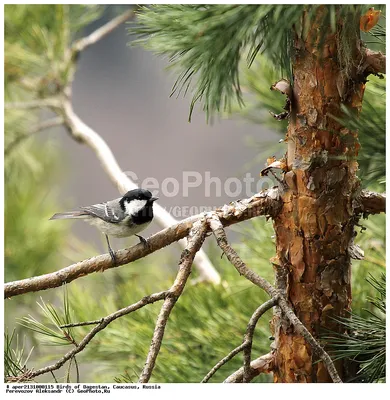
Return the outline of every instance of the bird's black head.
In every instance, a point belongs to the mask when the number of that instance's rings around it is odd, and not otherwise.
[[[157,200],[157,197],[153,197],[151,192],[147,190],[141,189],[135,189],[128,192],[124,195],[120,201],[120,205],[123,210],[127,213],[131,215],[141,215],[149,216],[153,217],[153,212],[152,210],[153,202]]]

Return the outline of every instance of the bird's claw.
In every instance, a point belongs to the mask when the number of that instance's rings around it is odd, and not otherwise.
[[[139,235],[136,234],[135,237],[136,235],[139,239],[141,244],[142,243],[146,248],[147,246],[149,249],[149,244],[147,240],[143,237]]]

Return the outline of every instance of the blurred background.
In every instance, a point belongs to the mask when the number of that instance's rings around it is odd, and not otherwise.
[[[273,120],[268,111],[281,112],[285,98],[269,90],[270,85],[282,77],[265,58],[256,60],[250,70],[244,69],[242,85],[246,101],[245,109],[235,108],[230,115],[223,115],[207,123],[204,113],[197,108],[188,123],[190,97],[169,97],[176,78],[174,70],[167,70],[168,61],[132,44],[134,37],[128,33],[129,24],[124,24],[81,53],[72,87],[74,110],[83,121],[99,133],[109,145],[122,169],[135,172],[140,182],[150,176],[161,182],[169,176],[182,182],[182,171],[208,172],[223,182],[232,176],[242,180],[248,171],[256,180],[268,156],[282,156],[286,144],[279,143],[287,124]],[[118,192],[104,172],[91,149],[77,142],[61,127],[29,135],[30,128],[38,121],[53,117],[49,111],[11,109],[5,111],[5,282],[58,270],[73,263],[106,251],[104,236],[83,222],[49,221],[52,214],[118,197]],[[19,296],[5,302],[6,341],[23,362],[31,351],[27,366],[37,369],[59,358],[72,344],[66,341],[52,313],[52,306],[60,317],[74,321],[93,320],[134,302],[146,294],[168,288],[175,276],[180,248],[175,245],[129,265],[79,279],[62,288]],[[217,286],[205,283],[188,287],[173,312],[152,381],[199,382],[212,366],[240,343],[249,317],[266,297],[238,276],[211,242],[206,241],[207,253],[224,282]],[[38,77],[52,77],[60,67],[62,52],[58,33],[65,22],[70,24],[70,39],[87,35],[126,9],[120,6],[9,5],[5,7],[5,102],[27,101],[37,96],[28,84]],[[55,374],[58,381],[89,382],[136,381],[145,359],[160,304],[154,304],[115,322],[97,336],[72,365],[63,368]],[[268,259],[274,255],[272,223],[259,218],[229,229],[229,234],[243,258],[255,269],[272,281],[273,272]],[[357,239],[366,252],[366,259],[354,267],[355,307],[359,309],[373,289],[365,280],[369,271],[378,277],[385,269],[384,231],[385,218],[376,215],[363,223],[367,228]],[[378,93],[384,93],[384,81],[374,78],[368,86],[365,102],[376,112],[371,117],[378,132],[374,157],[368,140],[362,152],[361,168],[364,185],[384,192],[384,97],[378,98]],[[203,185],[190,190],[189,196],[160,197],[159,204],[168,209],[174,206],[220,206],[233,200],[228,195],[206,197]],[[254,355],[259,356],[269,348],[269,312],[259,323],[255,338]],[[219,382],[240,367],[241,361],[238,356],[218,372],[212,381]],[[111,241],[114,250],[138,243],[138,238]],[[88,332],[88,326],[71,330],[77,342]],[[154,223],[145,232],[146,237],[161,229]],[[41,382],[54,381],[53,375],[39,376]],[[268,381],[269,377],[259,376],[257,382]],[[253,229],[259,234],[254,238]]]

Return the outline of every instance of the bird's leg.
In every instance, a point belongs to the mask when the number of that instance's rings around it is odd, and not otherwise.
[[[112,259],[113,265],[115,268],[117,265],[116,258],[114,253],[111,247],[109,241],[107,233],[106,236],[105,234],[107,242],[109,253]]]
[[[141,243],[146,246],[148,246],[148,244],[147,240],[143,237],[139,235],[135,234],[135,236],[137,236],[139,238],[140,242]]]

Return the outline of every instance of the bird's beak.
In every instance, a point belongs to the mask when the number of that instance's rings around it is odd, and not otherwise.
[[[151,201],[152,203],[160,198],[156,197],[151,197],[150,199],[150,203]]]

